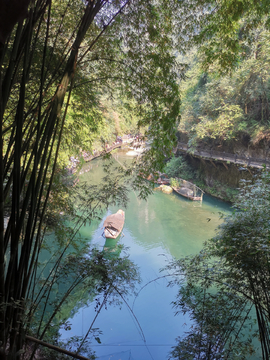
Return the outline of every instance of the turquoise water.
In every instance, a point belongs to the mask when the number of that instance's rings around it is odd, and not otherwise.
[[[128,206],[125,210],[125,223],[123,231],[123,235],[117,244],[128,247],[129,257],[139,268],[142,281],[138,286],[138,295],[125,299],[129,306],[123,303],[121,307],[110,306],[103,308],[96,321],[94,327],[101,329],[102,333],[99,337],[102,343],[94,342],[90,346],[96,353],[99,359],[123,360],[127,359],[146,360],[163,360],[167,358],[172,346],[176,345],[176,337],[183,335],[190,325],[188,315],[175,315],[171,304],[175,299],[178,289],[174,287],[167,287],[169,279],[165,277],[161,278],[165,273],[160,274],[160,269],[166,265],[168,261],[196,253],[200,250],[204,241],[215,235],[215,230],[221,222],[220,217],[220,212],[227,213],[231,211],[229,205],[206,195],[205,194],[203,202],[193,202],[174,194],[167,195],[156,190],[146,201],[140,200],[133,191],[129,194],[130,200]],[[69,320],[71,324],[71,331],[61,331],[62,339],[73,336],[84,336],[95,316],[95,304],[93,303],[88,306],[79,308]],[[106,216],[117,211],[119,207],[110,207],[99,224],[83,227],[81,232],[84,237],[88,237],[90,244],[103,249],[106,240],[102,237],[102,225]],[[96,160],[84,166],[80,180],[98,182],[102,174],[102,160]],[[129,157],[119,152],[117,160],[121,162]],[[121,246],[118,251],[121,257]]]

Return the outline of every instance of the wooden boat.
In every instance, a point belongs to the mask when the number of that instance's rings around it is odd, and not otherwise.
[[[115,239],[118,237],[122,230],[124,225],[125,217],[125,213],[123,210],[119,209],[117,213],[109,215],[105,220],[104,223],[104,234],[105,238],[108,238]]]
[[[180,178],[176,178],[177,181],[179,185],[176,187],[177,186],[172,186],[173,190],[180,195],[187,198],[191,200],[198,201],[202,201],[204,192],[198,187],[196,185],[185,180]]]
[[[203,195],[199,196],[194,196],[194,195],[193,191],[187,188],[183,187],[180,188],[172,187],[173,190],[180,195],[187,198],[191,200],[199,201],[203,199],[202,198]]]

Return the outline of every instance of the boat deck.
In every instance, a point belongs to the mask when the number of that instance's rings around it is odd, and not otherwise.
[[[175,179],[178,181],[179,185],[179,187],[172,187],[175,192],[180,195],[194,201],[202,201],[203,197],[204,191],[202,190],[194,184],[188,181],[184,180],[180,178]]]

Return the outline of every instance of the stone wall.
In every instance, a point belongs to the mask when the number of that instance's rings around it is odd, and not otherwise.
[[[199,170],[201,174],[203,180],[207,186],[212,187],[215,181],[219,182],[230,187],[237,188],[241,187],[240,179],[251,180],[253,176],[258,173],[258,170],[244,167],[239,165],[231,164],[223,164],[222,162],[212,161],[200,158],[194,157],[188,154],[185,157],[192,167]]]

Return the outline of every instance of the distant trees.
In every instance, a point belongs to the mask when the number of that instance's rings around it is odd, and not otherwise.
[[[187,2],[184,1],[183,16],[194,21],[185,22],[184,33],[187,46],[186,57],[183,61],[190,65],[186,75],[186,79],[181,83],[183,92],[182,99],[183,103],[181,113],[182,118],[179,130],[187,133],[192,144],[202,140],[209,143],[218,145],[235,140],[248,139],[255,145],[268,141],[269,113],[269,22],[269,13],[270,7],[267,1],[258,2],[253,0],[207,1],[201,2],[194,0],[192,12]],[[195,36],[190,36],[190,29],[194,29]]]
[[[269,30],[270,22],[268,1],[245,0],[241,1],[237,0],[222,0],[218,1],[212,0],[194,0],[190,1],[183,1],[181,8],[182,22],[182,30],[180,40],[187,44],[188,48],[195,43],[199,46],[199,51],[202,57],[204,70],[211,70],[213,66],[217,68],[220,73],[231,71],[246,55],[247,47],[253,47],[256,54],[256,46],[253,42],[257,40],[258,29],[264,28]]]
[[[220,144],[232,141],[240,141],[244,138],[248,138],[252,144],[257,145],[261,142],[267,141],[268,137],[269,121],[269,88],[270,70],[269,65],[270,61],[268,47],[269,49],[269,31],[263,27],[258,27],[252,35],[253,43],[245,43],[244,55],[235,67],[231,69],[229,74],[219,74],[219,67],[215,64],[211,65],[206,73],[202,68],[203,58],[194,54],[189,70],[186,75],[186,79],[182,84],[183,93],[182,100],[183,102],[181,111],[182,119],[178,130],[188,133],[191,142],[195,143],[202,140],[206,142]]]

